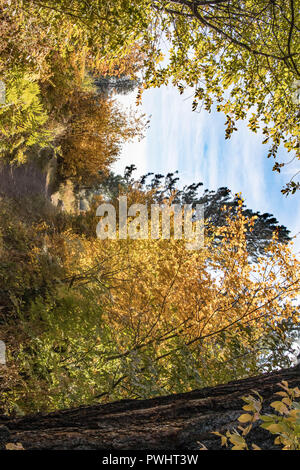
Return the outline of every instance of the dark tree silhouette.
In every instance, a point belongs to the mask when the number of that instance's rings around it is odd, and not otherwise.
[[[164,175],[160,174],[148,173],[137,179],[133,178],[133,173],[136,169],[135,165],[131,165],[126,168],[123,176],[111,173],[104,177],[103,181],[98,191],[104,193],[109,197],[116,198],[119,194],[120,188],[123,192],[135,185],[137,185],[142,192],[155,191],[153,195],[153,202],[160,204],[166,199],[173,197],[173,204],[190,204],[194,207],[198,204],[203,204],[205,218],[214,226],[223,226],[226,222],[226,217],[229,213],[223,210],[224,206],[228,209],[230,208],[232,216],[236,215],[238,208],[238,195],[234,194],[226,187],[221,187],[214,191],[206,189],[199,195],[200,190],[203,186],[203,182],[193,183],[179,188],[180,179],[178,175],[178,171]],[[277,220],[272,214],[256,212],[248,208],[243,204],[243,214],[247,217],[257,216],[254,226],[252,231],[247,231],[247,247],[250,255],[254,261],[263,254],[265,248],[272,238],[273,233],[277,232],[279,241],[285,243],[290,240],[289,233],[291,232],[284,226],[279,224]]]

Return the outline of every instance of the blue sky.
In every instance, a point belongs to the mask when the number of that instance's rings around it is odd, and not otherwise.
[[[295,235],[300,231],[300,203],[299,194],[286,197],[280,191],[284,185],[299,168],[299,161],[294,162],[279,174],[272,171],[274,160],[267,158],[268,145],[262,145],[262,135],[251,132],[244,121],[237,125],[238,129],[229,140],[225,140],[225,117],[222,113],[201,111],[192,113],[192,91],[187,90],[182,96],[173,86],[144,91],[143,103],[138,109],[150,116],[150,126],[143,141],[125,145],[120,158],[113,168],[117,173],[122,173],[126,165],[133,163],[137,166],[136,177],[148,172],[163,173],[178,170],[181,182],[185,184],[201,181],[205,188],[214,190],[221,186],[226,186],[234,192],[241,192],[248,207],[254,210],[271,213]],[[134,106],[136,93],[120,98],[124,106]],[[279,160],[286,161],[291,160],[291,155],[280,149]],[[295,241],[295,251],[300,251],[300,234]]]

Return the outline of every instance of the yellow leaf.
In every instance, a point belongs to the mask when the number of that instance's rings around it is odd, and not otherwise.
[[[276,394],[283,397],[287,397],[289,395],[285,392],[281,391],[280,392],[276,392]]]
[[[253,411],[254,407],[253,409],[253,406],[249,405],[245,405],[244,407],[243,405],[243,410],[248,411]]]
[[[281,436],[277,436],[274,441],[275,444],[281,444],[282,443],[281,438]]]
[[[21,443],[15,443],[17,444],[12,443],[8,443],[7,445],[6,443],[6,450],[24,450],[24,449]]]
[[[271,405],[275,410],[282,414],[288,414],[289,410],[288,409],[285,405],[285,404],[280,401],[274,401],[276,402],[272,402]]]
[[[289,406],[291,406],[292,402],[288,397],[286,397],[282,399],[282,402]]]
[[[252,415],[248,414],[244,414],[242,415],[238,418],[238,420],[239,422],[244,423],[248,422],[252,420]]]
[[[236,446],[240,446],[245,447],[246,445],[246,443],[243,437],[238,434],[234,434],[230,436],[230,442]]]
[[[276,424],[274,423],[272,424],[271,424],[265,427],[271,432],[274,433],[280,433],[282,430],[282,426],[280,424]]]

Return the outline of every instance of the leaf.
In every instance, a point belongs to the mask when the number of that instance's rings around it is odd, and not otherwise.
[[[253,406],[251,405],[245,405],[244,407],[243,405],[243,410],[248,411],[253,411],[255,410]]]
[[[24,449],[21,443],[15,443],[17,444],[11,443],[9,443],[5,445],[7,451],[8,450],[24,450]]]
[[[283,429],[281,425],[279,424],[272,423],[270,424],[264,424],[260,426],[265,429],[266,429],[272,433],[279,433],[283,431]]]
[[[288,394],[286,392],[280,391],[275,393],[277,394],[275,395],[278,395],[284,397],[288,397]]]
[[[274,401],[276,402],[272,402],[270,406],[272,407],[281,414],[288,414],[289,410],[288,409],[285,405],[285,404],[280,401]]]
[[[238,419],[238,421],[242,423],[246,423],[252,420],[253,416],[249,414],[245,414],[241,415]]]
[[[230,442],[235,445],[238,446],[246,446],[246,442],[244,438],[238,434],[231,434],[230,438]]]

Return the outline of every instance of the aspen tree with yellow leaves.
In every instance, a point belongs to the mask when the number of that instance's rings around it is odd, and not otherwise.
[[[280,355],[286,337],[285,326],[296,328],[299,322],[299,308],[295,305],[299,290],[299,262],[291,251],[291,245],[278,243],[275,235],[266,251],[266,256],[261,256],[256,263],[250,263],[246,245],[246,232],[252,228],[255,218],[247,219],[241,212],[242,200],[236,217],[227,217],[227,225],[216,228],[201,250],[188,251],[183,240],[130,240],[101,240],[83,237],[70,230],[54,237],[50,245],[51,254],[64,269],[64,278],[44,300],[38,297],[15,328],[22,342],[11,357],[13,373],[9,380],[16,384],[13,391],[7,394],[5,403],[16,404],[25,410],[49,410],[86,403],[124,398],[145,398],[160,394],[186,391],[206,385],[214,385],[230,378],[241,378],[289,362],[287,354]],[[32,269],[38,270],[40,261],[38,248],[32,259]],[[212,241],[216,235],[222,240],[217,246]]]

